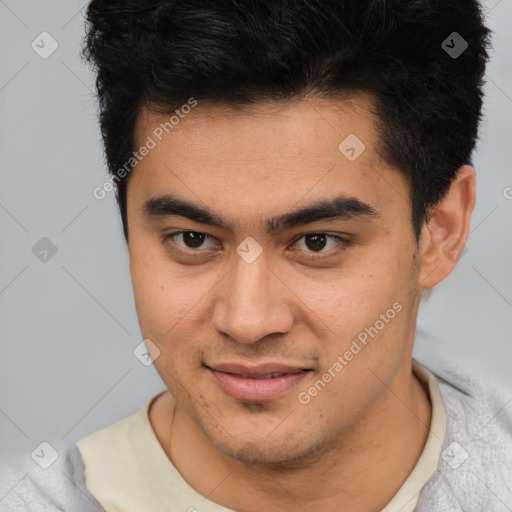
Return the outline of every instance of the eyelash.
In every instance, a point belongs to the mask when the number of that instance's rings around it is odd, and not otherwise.
[[[338,248],[327,253],[318,253],[323,255],[322,256],[314,255],[304,255],[305,258],[311,260],[317,260],[326,259],[338,255],[347,247],[353,244],[353,241],[349,239],[323,232],[310,232],[301,235],[294,240],[293,245],[294,245],[299,241],[307,236],[316,235],[322,235],[328,238],[336,240],[339,242]],[[206,233],[190,230],[182,230],[163,235],[160,239],[164,245],[171,239],[178,235],[185,233],[194,233],[206,236],[205,241],[212,237]],[[187,250],[186,250],[179,247],[172,249],[182,254],[191,255],[199,253],[200,255],[200,251],[191,249]]]

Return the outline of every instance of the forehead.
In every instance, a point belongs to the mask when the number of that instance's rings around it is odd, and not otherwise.
[[[330,99],[313,96],[283,101],[269,101],[247,105],[229,105],[195,101],[196,105],[191,108],[186,104],[169,113],[158,113],[145,106],[138,115],[135,131],[137,145],[142,145],[149,134],[159,142],[163,140],[172,143],[173,138],[179,145],[186,139],[189,146],[204,146],[207,139],[218,148],[215,154],[221,156],[223,147],[228,147],[231,152],[234,146],[238,146],[239,151],[258,152],[265,145],[266,157],[282,157],[296,151],[300,146],[305,153],[311,148],[317,157],[326,150],[329,144],[332,152],[334,142],[341,142],[343,135],[353,134],[364,140],[366,146],[369,150],[365,157],[376,156],[372,150],[378,145],[377,120],[373,96],[364,92],[356,95],[346,95]],[[334,144],[334,150],[338,150],[338,144]]]
[[[155,145],[138,164],[129,180],[141,201],[168,191],[195,201],[219,205],[225,210],[230,210],[234,219],[248,203],[260,208],[260,214],[275,212],[276,206],[295,205],[301,201],[318,201],[341,193],[359,198],[376,206],[397,202],[403,211],[408,205],[408,186],[400,172],[389,167],[380,157],[381,143],[371,95],[359,94],[350,97],[331,99],[312,97],[286,102],[270,102],[253,105],[244,109],[198,102],[196,106],[174,113],[158,114],[148,109],[141,110],[136,127],[136,147],[142,147],[150,138]]]

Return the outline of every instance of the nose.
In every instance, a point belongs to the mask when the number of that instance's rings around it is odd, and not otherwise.
[[[221,286],[217,287],[217,294],[212,321],[217,331],[224,334],[241,343],[248,344],[254,344],[269,334],[286,333],[292,328],[294,317],[292,299],[293,295],[279,276],[277,271],[269,267],[264,252],[254,262],[248,263],[240,257],[235,258],[234,266],[221,282]]]

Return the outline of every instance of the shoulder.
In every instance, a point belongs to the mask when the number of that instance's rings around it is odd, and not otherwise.
[[[97,498],[90,491],[90,465],[94,469],[92,477],[107,481],[108,469],[124,475],[124,464],[131,453],[128,432],[136,414],[121,419],[99,430],[92,432],[59,454],[59,458],[48,469],[42,469],[32,464],[24,468],[0,466],[0,512],[105,512]],[[140,414],[145,411],[150,399],[142,409]]]
[[[438,360],[436,364],[426,365],[437,378],[444,407],[446,412],[447,428],[438,470],[422,492],[420,506],[416,510],[464,511],[471,510],[481,510],[497,512],[510,511],[512,504],[512,420],[506,409],[511,397],[505,397],[481,376],[452,361]]]
[[[84,479],[84,466],[78,448],[74,445],[66,450],[59,463],[57,462],[47,469],[18,470],[12,467],[6,467],[0,468],[0,479],[3,483],[0,492],[0,511],[9,512],[104,512],[104,510],[90,493],[86,490]]]

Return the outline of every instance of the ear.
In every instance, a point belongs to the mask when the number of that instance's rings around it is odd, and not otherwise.
[[[432,288],[450,274],[455,267],[464,250],[469,233],[471,217],[475,202],[475,188],[476,176],[474,168],[468,165],[464,165],[458,169],[455,177],[443,199],[434,207],[422,229],[420,241],[420,265],[419,284],[420,288]]]

